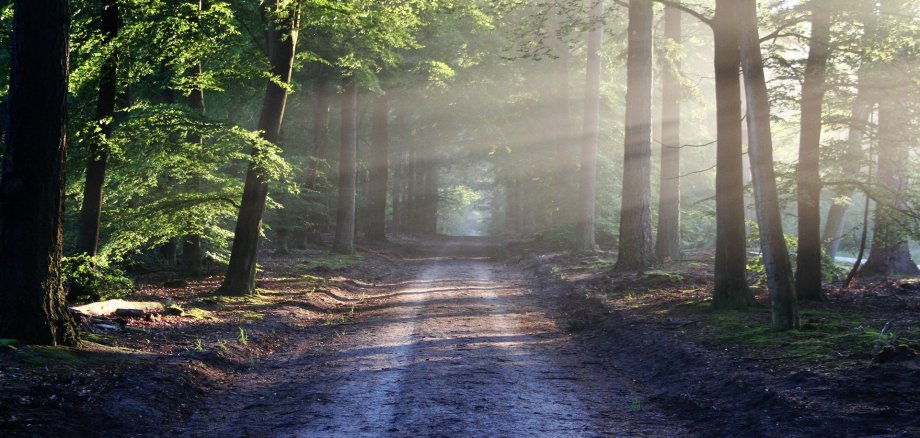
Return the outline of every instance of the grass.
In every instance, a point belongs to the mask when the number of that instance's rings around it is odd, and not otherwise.
[[[210,311],[199,308],[191,308],[184,312],[184,316],[196,319],[215,319],[214,314]]]
[[[299,269],[305,269],[307,270],[320,268],[333,269],[338,269],[350,267],[360,262],[364,258],[360,255],[354,254],[330,254],[325,256],[312,259],[305,263],[297,264],[295,267]],[[304,277],[310,277],[324,281],[318,277],[308,276]]]
[[[842,313],[812,310],[806,310],[801,313],[802,329],[779,332],[773,331],[769,324],[769,308],[744,311],[721,311],[712,313],[712,323],[717,332],[714,337],[715,341],[722,343],[733,343],[768,350],[780,352],[781,356],[791,359],[826,361],[840,359],[842,354],[871,354],[880,337],[880,328],[874,328],[864,319],[856,315]]]
[[[27,348],[19,350],[20,357],[19,358],[20,362],[26,365],[41,366],[45,366],[53,363],[58,364],[74,365],[83,362],[80,358],[72,352],[62,347],[32,346]]]

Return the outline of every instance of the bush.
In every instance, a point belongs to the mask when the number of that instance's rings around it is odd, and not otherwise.
[[[68,292],[68,298],[72,301],[94,301],[121,298],[129,293],[134,284],[133,280],[127,278],[121,270],[111,266],[104,257],[83,254],[71,257],[64,257],[62,261],[62,277]]]

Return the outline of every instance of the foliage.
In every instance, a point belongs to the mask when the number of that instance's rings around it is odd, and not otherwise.
[[[62,261],[62,278],[66,287],[81,301],[94,301],[120,298],[131,292],[134,282],[125,276],[124,272],[117,268],[110,265],[107,259],[102,256],[91,256],[82,254],[70,257],[64,257]]]

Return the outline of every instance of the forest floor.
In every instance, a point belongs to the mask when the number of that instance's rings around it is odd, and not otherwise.
[[[532,244],[500,245],[491,240],[440,238],[364,247],[358,257],[332,256],[318,250],[264,256],[258,297],[222,298],[212,295],[220,279],[215,277],[185,283],[152,274],[131,300],[172,300],[184,314],[85,323],[82,346],[76,349],[28,347],[0,349],[0,435],[9,436],[809,436],[920,436],[920,360],[920,287],[909,281],[875,284],[845,292],[832,289],[830,302],[805,306],[802,330],[784,334],[771,333],[765,308],[744,312],[710,312],[707,305],[712,267],[703,258],[642,274],[612,274],[608,256],[577,256]]]

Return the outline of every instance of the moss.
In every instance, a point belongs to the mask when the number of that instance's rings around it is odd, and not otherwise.
[[[241,316],[244,320],[251,321],[258,321],[264,319],[264,314],[252,312],[246,312],[241,315]]]
[[[712,298],[707,298],[702,300],[688,301],[677,304],[677,307],[692,309],[705,310],[709,310],[712,306]]]
[[[781,355],[803,360],[831,360],[839,357],[838,352],[862,353],[870,354],[881,334],[876,330],[869,329],[865,321],[858,316],[842,313],[808,310],[801,313],[803,324],[801,329],[782,332],[773,331],[763,317],[759,318],[753,317],[759,314],[769,317],[769,309],[754,309],[747,311],[721,311],[713,313],[713,325],[719,331],[715,338],[719,342],[735,343],[753,347],[781,351]]]
[[[59,364],[72,365],[81,363],[82,361],[78,356],[68,349],[61,347],[33,346],[19,350],[19,360],[22,364],[37,366],[45,366],[51,364]]]
[[[647,284],[678,283],[684,281],[684,278],[681,274],[663,271],[654,270],[645,272],[641,277],[641,281]]]
[[[199,308],[191,308],[185,312],[184,316],[191,318],[198,319],[215,319],[215,318],[212,312]]]
[[[356,254],[330,254],[325,256],[312,259],[304,263],[297,264],[295,267],[299,269],[307,269],[307,270],[320,268],[323,269],[338,269],[350,267],[360,262],[363,258],[363,256]]]

